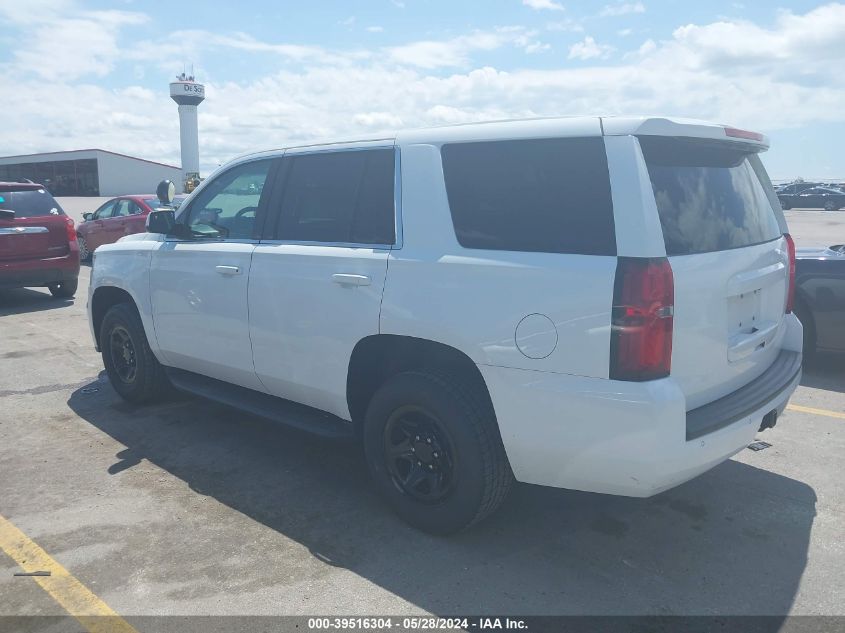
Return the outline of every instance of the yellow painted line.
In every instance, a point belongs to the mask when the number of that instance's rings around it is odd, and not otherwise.
[[[135,629],[72,575],[46,552],[9,521],[0,514],[0,548],[26,572],[46,571],[51,572],[51,576],[36,576],[32,577],[43,589],[90,633],[138,633]],[[14,581],[27,582],[26,578],[19,578]]]
[[[845,413],[828,410],[809,407],[799,405],[789,404],[786,409],[798,412],[809,413],[829,417],[840,419],[845,419]]]

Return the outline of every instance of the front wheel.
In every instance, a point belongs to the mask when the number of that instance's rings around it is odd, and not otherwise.
[[[111,384],[121,397],[133,403],[143,403],[165,395],[168,383],[163,369],[154,356],[149,346],[140,317],[134,306],[127,303],[121,303],[110,308],[105,315],[101,324],[99,341],[104,365]]]
[[[76,293],[78,286],[78,279],[74,278],[69,280],[48,284],[48,289],[53,297],[59,299],[65,299],[72,298]]]
[[[827,201],[826,203],[825,201],[824,209],[827,211],[833,211],[838,210],[839,207],[835,202],[831,201]]]
[[[512,484],[513,478],[491,405],[482,390],[458,376],[435,370],[398,373],[380,387],[370,402],[364,421],[364,448],[371,476],[378,490],[400,517],[413,526],[430,533],[449,534],[471,526],[491,514],[500,506]]]

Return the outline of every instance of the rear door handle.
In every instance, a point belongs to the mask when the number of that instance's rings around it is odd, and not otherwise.
[[[215,268],[216,272],[223,275],[237,275],[241,273],[239,266],[218,265]]]
[[[371,280],[370,277],[363,275],[338,273],[332,275],[333,282],[347,286],[367,286],[371,284]]]

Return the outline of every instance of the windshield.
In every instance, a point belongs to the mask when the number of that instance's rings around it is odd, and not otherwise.
[[[640,143],[648,169],[663,232],[667,256],[718,251],[749,246],[778,238],[781,234],[774,210],[768,199],[763,186],[747,159],[748,153],[730,146],[686,139],[659,137],[640,137]]]
[[[15,217],[36,217],[53,215],[58,216],[64,215],[62,208],[50,194],[44,188],[18,191],[0,191],[0,209],[15,210]]]

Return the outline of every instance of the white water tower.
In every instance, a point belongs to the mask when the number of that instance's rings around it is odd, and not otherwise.
[[[198,123],[197,118],[197,106],[205,99],[205,89],[203,85],[196,82],[194,76],[188,76],[184,72],[177,77],[177,81],[170,83],[170,96],[178,105],[180,124],[181,159],[183,175],[183,183],[199,177]]]

